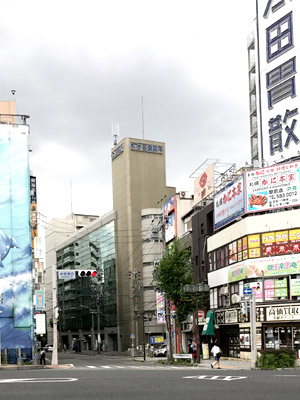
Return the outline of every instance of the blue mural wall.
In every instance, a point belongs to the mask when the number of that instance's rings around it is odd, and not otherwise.
[[[28,127],[24,125],[11,126],[2,124],[0,128],[0,181],[1,185],[0,198],[0,322],[1,344],[2,349],[7,348],[10,355],[10,362],[14,362],[18,346],[22,348],[22,352],[31,355],[31,350],[33,343],[32,286],[32,251],[31,247],[29,170],[28,149]]]

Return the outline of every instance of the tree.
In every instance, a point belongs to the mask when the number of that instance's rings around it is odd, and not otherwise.
[[[191,252],[189,248],[183,247],[180,244],[178,240],[175,240],[170,250],[162,258],[154,273],[154,279],[156,282],[158,288],[165,293],[166,299],[173,302],[176,307],[176,313],[178,318],[178,322],[183,322],[187,316],[194,308],[194,300],[187,294],[183,290],[183,286],[192,283],[192,275],[193,273],[191,259]]]

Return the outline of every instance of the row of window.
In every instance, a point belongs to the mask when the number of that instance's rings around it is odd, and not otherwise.
[[[255,289],[255,294],[256,302],[283,300],[300,300],[300,275],[296,275],[288,277],[272,279],[266,278],[260,278],[254,281],[250,281],[246,282],[242,281],[229,284],[225,286],[214,288],[210,290],[210,307],[215,309],[221,307],[226,307],[240,302],[240,297],[244,296],[244,289],[246,288]]]
[[[245,236],[221,247],[213,251],[208,254],[210,271],[225,267],[232,264],[251,258],[267,257],[277,255],[282,255],[294,253],[300,253],[300,228],[295,229],[254,234]]]

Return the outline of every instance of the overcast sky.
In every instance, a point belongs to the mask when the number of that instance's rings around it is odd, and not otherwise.
[[[37,186],[38,210],[46,221],[55,217],[67,217],[71,212],[102,215],[112,209],[111,158],[110,154],[113,143],[111,123],[119,123],[120,140],[125,137],[142,138],[142,97],[144,106],[144,139],[166,142],[167,186],[176,186],[178,191],[191,190],[193,181],[189,176],[207,159],[218,159],[223,163],[236,163],[239,168],[250,160],[247,37],[251,34],[255,12],[255,0],[87,0],[83,1],[53,0],[0,0],[1,10],[0,38],[1,50],[0,100],[12,100],[11,89],[16,90],[17,113],[30,115],[31,143],[33,150],[31,157],[31,169],[38,179]],[[70,186],[72,180],[72,197]]]

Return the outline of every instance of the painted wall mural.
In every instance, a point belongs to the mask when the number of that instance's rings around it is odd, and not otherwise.
[[[28,125],[6,125],[2,124],[0,128],[0,181],[1,185],[0,200],[0,325],[2,348],[15,349],[21,347],[23,352],[29,351],[33,345],[32,280],[32,260],[30,214],[30,186],[28,151]]]

